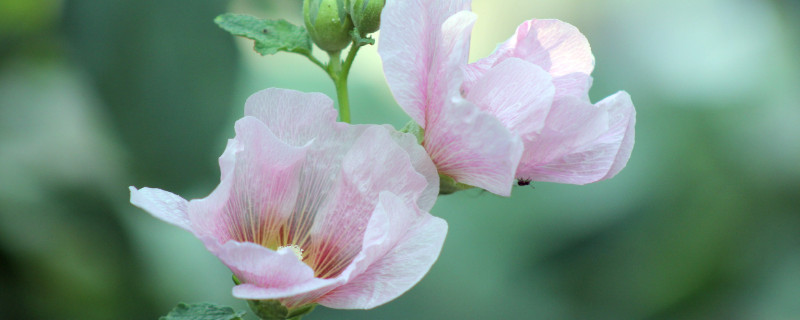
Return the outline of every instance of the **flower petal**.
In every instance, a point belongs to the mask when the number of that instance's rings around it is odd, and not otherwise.
[[[523,149],[523,144],[519,137],[511,133],[496,117],[479,109],[474,105],[464,99],[455,97],[445,107],[442,115],[425,133],[424,145],[438,169],[440,173],[453,177],[456,181],[484,189],[493,193],[504,196],[510,195],[511,188]]]
[[[613,162],[607,173],[600,180],[608,179],[614,176],[625,167],[631,155],[635,140],[635,132],[636,112],[630,96],[627,92],[622,91],[608,97],[597,103],[598,107],[608,110],[610,118],[610,131],[604,135],[603,140],[614,146],[619,141],[619,145]]]
[[[591,85],[591,79],[590,75],[594,68],[594,59],[588,41],[577,28],[567,23],[557,20],[530,20],[521,24],[511,38],[498,46],[493,54],[466,67],[464,90],[468,93],[482,75],[495,65],[511,57],[519,58],[535,64],[551,74],[556,84],[556,96],[571,95],[576,95],[588,101],[588,91]]]
[[[387,129],[396,143],[408,153],[411,162],[415,170],[427,179],[428,184],[418,199],[417,204],[423,211],[430,211],[438,198],[439,188],[440,184],[438,172],[433,162],[423,147],[419,145],[416,138],[413,135],[396,131],[391,126],[387,126]]]
[[[400,198],[389,192],[382,192],[380,196],[380,200],[371,218],[364,237],[363,250],[356,259],[354,268],[347,271],[353,272],[347,276],[353,277],[346,284],[335,289],[321,299],[320,303],[331,308],[367,309],[375,307],[394,299],[411,288],[426,274],[439,255],[447,230],[446,222],[418,209],[411,207]]]
[[[223,245],[209,248],[222,262],[230,268],[243,284],[233,288],[233,294],[236,298],[258,300],[287,298],[314,292],[322,288],[332,289],[340,281],[315,278],[313,270],[296,256],[291,249],[285,248],[274,251],[253,243],[229,241]]]
[[[546,118],[553,101],[555,89],[550,75],[539,67],[526,61],[516,58],[509,58],[499,63],[486,72],[465,98],[474,103],[483,110],[488,112],[496,117],[513,133],[523,137],[540,132],[545,123]]]
[[[632,150],[635,120],[635,111],[627,93],[620,92],[593,106],[575,97],[567,97],[556,102],[547,120],[547,124],[541,135],[532,140],[526,141],[526,150],[517,173],[518,178],[574,184],[584,184],[610,178],[625,166]]]
[[[380,192],[387,191],[397,194],[409,205],[416,205],[416,200],[427,186],[427,180],[415,170],[407,153],[395,143],[386,128],[379,126],[372,126],[367,129],[344,157],[340,177],[331,197],[336,200],[330,203],[318,213],[311,234],[312,243],[308,249],[309,255],[307,261],[316,266],[318,276],[332,276],[340,274],[351,262],[361,249],[361,240],[371,215],[376,205]]]
[[[192,231],[190,222],[188,216],[188,208],[187,201],[179,196],[164,190],[146,187],[138,190],[131,186],[129,189],[131,193],[130,202],[136,206],[143,209],[155,217],[164,221],[182,228],[188,231]]]
[[[303,146],[313,139],[331,131],[336,122],[337,112],[333,107],[333,100],[321,93],[306,93],[293,90],[274,88],[269,88],[255,93],[248,98],[245,104],[245,115],[255,117],[265,124],[275,136],[285,142],[295,146]]]
[[[467,62],[469,45],[469,31],[475,19],[475,15],[468,11],[470,1],[466,0],[405,0],[401,1],[387,1],[381,16],[381,39],[390,39],[380,41],[378,50],[383,62],[384,72],[388,84],[398,104],[422,127],[426,128],[426,114],[429,108],[438,108],[441,104],[436,102],[446,97],[449,81],[461,81],[453,78],[452,68],[459,68]]]
[[[204,235],[214,235],[221,243],[230,239],[253,242],[268,246],[276,246],[280,227],[293,214],[299,186],[298,177],[306,156],[306,147],[295,147],[282,142],[259,120],[249,115],[236,122],[236,137],[220,159],[221,169],[223,173],[220,185],[207,198],[190,201],[191,218],[197,234]]]

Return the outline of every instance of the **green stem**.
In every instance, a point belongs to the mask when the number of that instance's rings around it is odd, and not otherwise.
[[[340,120],[349,124],[351,121],[348,90],[347,83],[350,70],[358,51],[364,44],[354,40],[349,51],[347,56],[343,62],[341,59],[341,51],[329,52],[329,63],[325,65],[317,59],[311,55],[306,55],[310,61],[326,71],[326,72],[334,83],[336,89]]]
[[[351,121],[349,105],[349,101],[347,83],[347,77],[342,77],[334,81],[335,85],[339,104],[339,111],[340,117],[342,122],[350,123]]]
[[[327,72],[327,68],[324,64],[309,53],[305,55],[310,61],[321,68]]]
[[[342,122],[350,123],[351,119],[349,105],[349,98],[347,84],[347,78],[350,66],[346,61],[343,66],[341,59],[341,51],[329,52],[330,59],[328,69],[328,74],[333,81],[336,89],[337,97],[339,108],[339,115]],[[351,57],[349,53],[348,58]]]

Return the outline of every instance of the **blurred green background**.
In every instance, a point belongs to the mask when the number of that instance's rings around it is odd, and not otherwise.
[[[800,4],[796,1],[713,0],[637,1],[609,0],[475,0],[473,10],[480,16],[473,32],[472,60],[486,56],[524,20],[532,18],[556,18],[575,24],[590,40],[597,63],[591,95],[594,102],[623,88],[632,94],[638,113],[636,146],[628,166],[614,179],[585,186],[540,183],[515,189],[510,199],[472,190],[440,198],[432,213],[449,221],[450,230],[439,261],[414,289],[392,302],[371,311],[317,310],[306,319],[800,319]],[[230,297],[230,272],[189,233],[160,221],[129,204],[128,185],[159,187],[190,198],[204,197],[219,183],[217,161],[249,94],[266,87],[281,87],[334,94],[333,86],[320,69],[294,54],[261,57],[250,50],[251,43],[228,35],[211,22],[216,15],[230,11],[301,23],[299,1],[273,0],[0,0],[0,319],[157,319],[179,302],[213,301],[244,310],[247,305]],[[386,87],[375,46],[362,49],[350,77],[354,122],[404,124],[409,118],[397,107]]]

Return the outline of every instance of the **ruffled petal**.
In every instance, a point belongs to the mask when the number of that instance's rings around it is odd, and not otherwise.
[[[221,169],[223,173],[220,185],[205,199],[191,201],[190,206],[192,223],[197,226],[194,231],[202,235],[213,235],[220,243],[230,239],[252,242],[271,247],[277,247],[280,228],[293,213],[299,186],[298,177],[306,156],[306,147],[293,147],[281,141],[260,121],[253,117],[247,116],[236,122],[236,137],[220,159]]]
[[[419,208],[425,211],[430,211],[438,198],[440,179],[436,167],[423,147],[419,145],[416,138],[413,135],[396,131],[392,127],[387,125],[387,129],[396,143],[408,153],[411,163],[416,171],[422,175],[427,180],[428,184],[417,201]]]
[[[453,177],[456,181],[484,189],[496,194],[504,196],[510,195],[511,188],[523,149],[523,144],[519,137],[511,133],[496,117],[479,109],[474,105],[464,99],[455,97],[446,105],[442,116],[425,133],[424,145],[440,173]]]
[[[469,31],[465,33],[457,30],[465,28],[470,29],[475,17],[469,10],[470,0],[418,0],[406,1],[387,1],[381,17],[381,39],[391,39],[380,41],[378,50],[383,62],[384,73],[388,84],[398,104],[419,124],[424,128],[426,124],[426,114],[431,107],[436,108],[440,106],[434,101],[442,99],[452,72],[444,68],[459,68],[468,61]],[[444,28],[445,21],[452,19]],[[458,11],[458,16],[453,18]]]
[[[331,131],[336,122],[337,112],[333,107],[333,100],[321,93],[306,93],[293,90],[274,88],[269,88],[255,93],[248,98],[245,104],[245,116],[252,116],[263,122],[278,139],[295,146],[304,146],[310,141]]]
[[[315,292],[322,288],[331,289],[342,281],[315,278],[313,270],[296,256],[291,249],[285,248],[274,251],[253,243],[244,243],[233,241],[229,241],[223,245],[216,247],[210,245],[209,249],[244,283],[233,288],[233,296],[242,299],[278,299],[290,297],[298,298],[298,296]]]
[[[552,104],[555,89],[549,74],[536,65],[517,58],[509,58],[490,69],[477,83],[474,89],[470,91],[466,98],[485,111],[495,116],[513,133],[523,137],[540,132],[545,123],[546,117]]]
[[[621,91],[597,103],[598,107],[608,110],[610,118],[610,131],[604,135],[603,141],[614,146],[619,141],[619,145],[612,164],[607,173],[600,180],[611,178],[621,171],[626,165],[630,157],[635,141],[635,132],[636,112],[630,96],[627,92]]]
[[[634,137],[635,111],[627,93],[620,92],[593,106],[574,97],[568,97],[556,102],[548,117],[547,124],[541,135],[526,142],[526,149],[517,174],[520,179],[576,184],[584,184],[610,178],[625,166],[632,150]]]
[[[363,241],[363,250],[356,259],[350,273],[342,274],[352,278],[344,285],[333,290],[318,301],[323,305],[334,308],[359,309],[373,308],[394,299],[411,288],[426,274],[439,255],[447,230],[446,222],[418,209],[409,206],[399,197],[389,192],[382,192],[380,196],[380,200],[370,220]]]
[[[591,85],[590,75],[594,68],[594,59],[588,41],[577,28],[567,23],[557,20],[530,20],[521,24],[517,29],[515,35],[497,47],[493,54],[470,65],[465,68],[465,76],[464,91],[469,92],[483,75],[494,66],[508,58],[514,57],[522,59],[535,64],[551,74],[556,84],[556,96],[574,95],[588,101],[588,90]]]
[[[319,212],[311,232],[311,243],[309,249],[308,263],[315,266],[318,276],[328,277],[340,274],[351,262],[361,249],[361,243],[365,229],[378,200],[379,192],[388,191],[397,194],[409,205],[415,205],[418,198],[427,186],[427,180],[413,168],[410,158],[406,151],[397,145],[384,127],[372,126],[365,131],[343,159],[342,173],[332,196],[333,201]]]
[[[136,206],[143,209],[155,217],[164,221],[182,228],[191,232],[191,224],[188,217],[188,204],[186,200],[174,194],[164,190],[146,187],[138,190],[131,186],[129,189],[131,193],[130,202]]]

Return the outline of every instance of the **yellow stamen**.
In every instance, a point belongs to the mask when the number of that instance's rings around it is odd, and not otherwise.
[[[299,246],[295,244],[293,244],[291,245],[278,247],[278,251],[279,250],[286,248],[291,249],[291,250],[302,262],[303,258],[303,252],[304,250]]]

